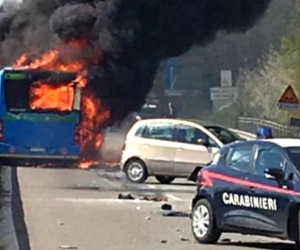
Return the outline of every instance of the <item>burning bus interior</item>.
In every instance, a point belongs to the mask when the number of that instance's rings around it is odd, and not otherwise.
[[[72,72],[63,72],[44,70],[28,70],[5,70],[4,75],[4,89],[6,105],[8,111],[13,113],[26,112],[44,112],[42,111],[51,112],[66,112],[74,110],[74,106],[76,86],[76,82],[73,81],[76,79],[76,73]]]

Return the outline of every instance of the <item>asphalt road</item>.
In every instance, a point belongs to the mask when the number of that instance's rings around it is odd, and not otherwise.
[[[124,200],[118,199],[118,194],[122,192],[129,193],[136,197],[142,197],[146,194],[154,194],[168,198],[167,203],[171,204],[176,211],[189,212],[190,208],[190,202],[195,190],[194,186],[183,181],[179,181],[171,185],[161,185],[150,179],[147,184],[139,185],[133,185],[125,182],[123,176],[118,173],[109,173],[97,170],[19,168],[17,172],[22,204],[19,209],[23,207],[25,219],[31,250],[47,250],[64,249],[97,250],[101,249],[110,250],[138,250],[142,249],[149,250],[153,249],[160,250],[180,250],[193,249],[210,250],[226,249],[230,250],[241,249],[245,250],[252,249],[294,249],[294,245],[279,240],[253,236],[244,236],[232,234],[224,234],[217,246],[197,244],[192,237],[190,227],[190,219],[186,217],[168,217],[162,216],[161,205],[166,202],[135,200]]]

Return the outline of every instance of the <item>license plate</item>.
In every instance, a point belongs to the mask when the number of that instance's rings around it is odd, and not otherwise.
[[[33,147],[29,149],[31,150],[29,151],[36,152],[45,152],[45,148],[39,148]]]

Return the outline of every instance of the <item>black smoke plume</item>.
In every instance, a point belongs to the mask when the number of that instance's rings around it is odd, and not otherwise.
[[[54,46],[59,41],[68,42],[75,39],[83,39],[88,41],[87,45],[101,54],[101,59],[98,65],[89,65],[89,82],[88,87],[111,111],[111,123],[122,120],[131,112],[137,110],[144,102],[147,92],[151,89],[154,77],[160,61],[169,57],[177,56],[187,51],[196,43],[202,46],[214,40],[218,31],[231,32],[243,32],[252,27],[259,18],[264,14],[271,0],[105,0],[80,0],[76,1],[56,0],[24,0],[17,10],[13,8],[0,16],[0,33],[1,45],[0,58],[1,64],[10,64],[23,53],[29,51],[39,54]]]

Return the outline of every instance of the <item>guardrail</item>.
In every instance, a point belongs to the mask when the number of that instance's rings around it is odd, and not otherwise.
[[[256,138],[256,134],[248,132],[242,130],[234,129],[230,128],[230,130],[237,134],[241,137],[245,139],[254,139]]]
[[[274,138],[275,137],[286,137],[299,138],[299,128],[291,127],[267,120],[255,118],[243,117],[239,117],[238,120],[238,129],[252,133],[256,134],[258,127],[263,126],[267,126],[271,128],[273,133]]]

